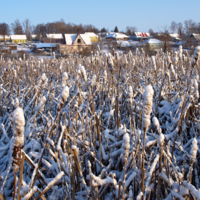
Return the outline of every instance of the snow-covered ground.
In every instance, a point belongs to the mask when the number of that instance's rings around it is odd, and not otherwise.
[[[91,199],[130,199],[200,199],[200,170],[199,165],[200,153],[199,149],[200,139],[199,84],[200,46],[192,56],[181,47],[172,53],[159,50],[155,56],[149,57],[144,52],[137,49],[134,55],[131,51],[126,54],[117,51],[113,57],[108,51],[105,55],[102,49],[92,53],[90,57],[81,57],[77,55],[56,59],[55,55],[50,59],[39,57],[20,58],[18,60],[0,57],[0,65],[2,70],[0,74],[0,98],[1,102],[0,117],[0,198],[13,199],[12,195],[15,194],[14,200],[20,195],[22,199],[47,199],[51,200],[78,199],[82,200]]]

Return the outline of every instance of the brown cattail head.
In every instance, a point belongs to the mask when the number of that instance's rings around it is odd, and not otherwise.
[[[195,50],[193,59],[192,64],[193,69],[194,68],[197,62],[198,58],[200,54],[200,46],[197,46]]]
[[[12,162],[13,169],[16,173],[19,169],[19,168],[21,157],[21,149],[23,145],[24,141],[24,129],[25,121],[24,116],[23,109],[19,107],[18,107],[14,110],[13,115],[13,121],[14,139],[13,145]]]

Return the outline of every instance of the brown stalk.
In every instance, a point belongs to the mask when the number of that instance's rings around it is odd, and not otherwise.
[[[23,170],[24,166],[25,154],[26,153],[22,152],[22,157],[20,167],[20,174],[19,179],[18,194],[18,200],[21,200],[20,194],[22,179],[23,181]]]

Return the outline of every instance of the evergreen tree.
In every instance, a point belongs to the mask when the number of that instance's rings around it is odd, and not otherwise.
[[[118,32],[118,28],[119,27],[115,26],[114,32]]]

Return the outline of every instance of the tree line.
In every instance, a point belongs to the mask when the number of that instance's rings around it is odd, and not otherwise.
[[[32,25],[29,19],[25,19],[22,23],[18,20],[16,20],[10,25],[9,25],[6,23],[0,23],[0,35],[3,35],[4,37],[11,34],[11,32],[14,34],[19,35],[26,34],[28,40],[31,39],[31,35],[34,34],[36,34],[38,38],[45,37],[46,34],[57,33],[79,33],[92,32],[96,33],[100,31],[94,26],[90,24],[89,25],[85,25],[79,24],[79,25],[71,23],[64,23],[66,22],[62,19],[59,21],[48,23],[43,23],[35,25]]]
[[[37,35],[38,40],[42,38],[40,37],[45,37],[46,34],[55,33],[79,33],[79,34],[87,32],[92,32],[96,33],[101,32],[108,32],[108,31],[105,27],[101,29],[100,30],[93,25],[89,24],[90,25],[75,24],[71,23],[67,23],[62,19],[59,21],[47,23],[41,23],[36,25],[32,25],[29,19],[25,19],[22,23],[18,19],[9,25],[6,23],[0,23],[0,35],[7,36],[5,35],[10,35],[11,33],[20,35],[21,34],[26,34],[28,40],[31,39],[31,35],[33,34]],[[200,33],[200,22],[194,22],[193,20],[189,19],[190,20],[185,20],[184,23],[172,21],[170,26],[161,27],[161,28],[160,32],[171,33],[178,33],[181,35],[188,35],[192,33]],[[122,32],[128,35],[134,35],[134,34],[137,30],[138,29],[134,26],[127,26],[125,31],[119,31],[117,26],[116,25],[113,31],[116,32]],[[155,32],[151,29],[149,29],[149,33],[153,35]]]

